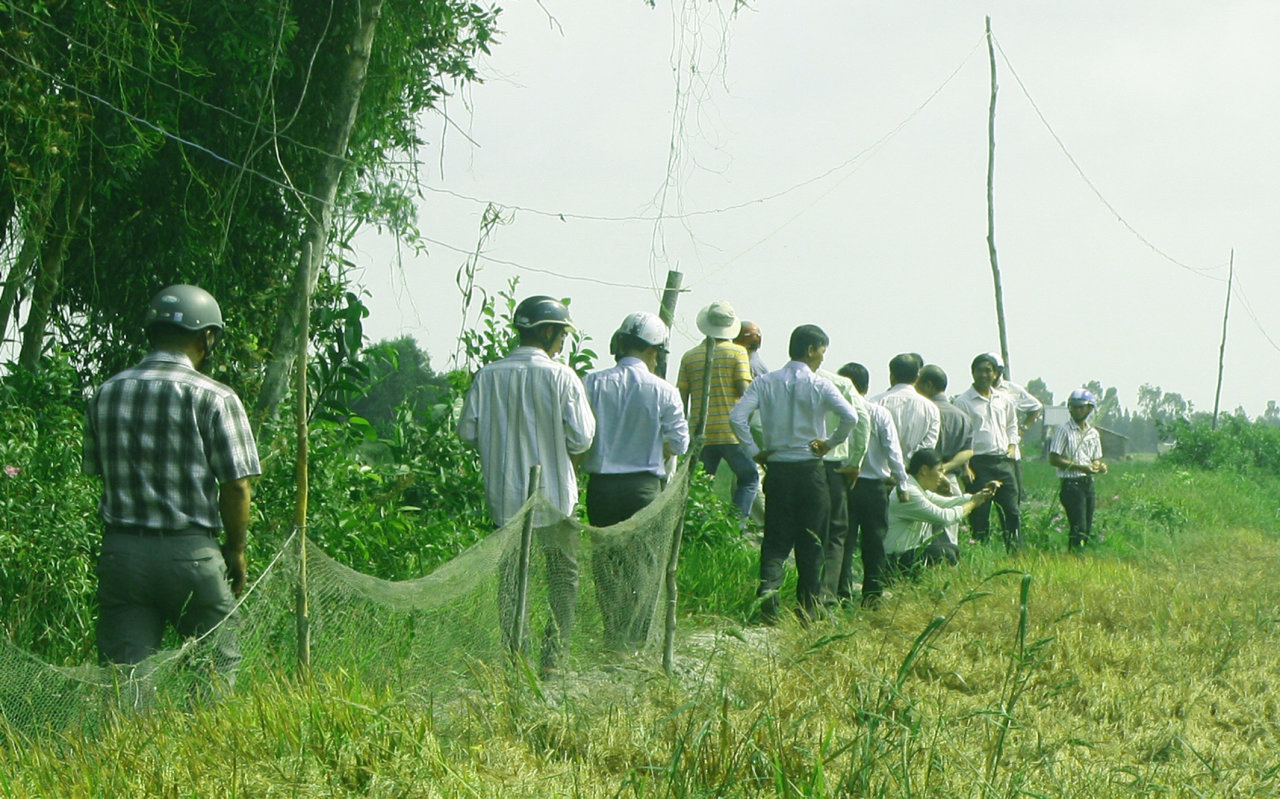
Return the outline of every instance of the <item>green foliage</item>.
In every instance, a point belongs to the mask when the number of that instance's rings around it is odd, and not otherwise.
[[[1162,428],[1162,436],[1177,443],[1161,460],[1170,465],[1183,468],[1242,471],[1261,469],[1274,474],[1280,470],[1280,429],[1262,420],[1251,422],[1242,417],[1223,415],[1216,430],[1206,421],[1173,420]]]
[[[0,603],[0,623],[10,638],[53,662],[82,662],[92,658],[95,580],[93,570],[100,535],[96,509],[100,489],[96,480],[79,474],[84,408],[78,377],[63,354],[54,353],[36,374],[18,369],[0,384],[0,533]]]

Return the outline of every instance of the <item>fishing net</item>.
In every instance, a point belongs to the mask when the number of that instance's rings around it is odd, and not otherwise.
[[[216,698],[230,702],[253,681],[274,680],[299,670],[299,638],[309,639],[310,669],[317,674],[338,673],[361,682],[424,696],[451,694],[476,677],[477,665],[504,666],[509,663],[564,679],[625,653],[658,660],[664,632],[664,583],[673,537],[684,515],[692,458],[686,458],[656,500],[629,520],[607,528],[594,528],[560,514],[538,493],[508,523],[427,576],[399,582],[381,580],[338,563],[310,542],[300,547],[296,535],[282,547],[243,596],[235,614],[210,633],[130,667],[52,666],[7,642],[0,642],[0,729],[6,739],[95,727],[115,709],[184,705]],[[237,645],[241,659],[234,671],[212,654]],[[520,579],[525,522],[530,520],[527,578]],[[525,602],[520,602],[522,582],[528,582]]]

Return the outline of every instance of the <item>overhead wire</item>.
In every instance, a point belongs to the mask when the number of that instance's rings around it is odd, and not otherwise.
[[[1227,268],[1223,265],[1212,267],[1194,267],[1175,258],[1153,243],[1130,223],[1107,199],[1088,176],[1044,115],[999,42],[993,35],[995,46],[1007,68],[1036,115],[1068,161],[1095,196],[1115,217],[1119,222],[1143,244],[1166,261],[1199,277],[1221,283],[1226,283],[1227,279],[1209,274]],[[1251,321],[1271,347],[1280,352],[1280,347],[1263,326],[1247,297],[1238,274],[1231,294],[1239,299]]]
[[[1122,225],[1142,243],[1162,258],[1180,268],[1208,279],[1225,282],[1225,278],[1213,277],[1207,273],[1223,268],[1218,266],[1205,268],[1188,265],[1169,254],[1152,242],[1133,226],[1103,194],[1089,177],[1052,126],[1032,96],[997,39],[993,34],[992,39],[1006,66],[1036,115],[1074,169],[1095,196],[1115,217]]]

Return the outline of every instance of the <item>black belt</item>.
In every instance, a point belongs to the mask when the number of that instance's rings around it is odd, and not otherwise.
[[[1094,476],[1090,475],[1082,475],[1080,476],[1065,477],[1059,478],[1064,482],[1078,482],[1083,483],[1092,482]]]
[[[205,528],[193,526],[176,529],[156,528],[131,525],[116,525],[108,524],[105,529],[106,533],[112,535],[129,535],[143,537],[174,537],[200,535],[215,537],[215,532]]]

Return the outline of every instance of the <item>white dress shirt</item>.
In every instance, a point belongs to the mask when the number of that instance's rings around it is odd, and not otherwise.
[[[857,391],[852,381],[838,374],[821,368],[815,373],[820,377],[831,381],[841,395],[853,408],[857,416],[857,422],[847,438],[829,451],[824,460],[841,464],[850,463],[860,465],[866,453],[871,429],[870,416],[866,406],[866,402]],[[840,424],[836,414],[828,413],[826,423],[828,427],[834,429]]]
[[[972,495],[942,496],[923,488],[914,477],[909,477],[904,487],[908,496],[906,502],[889,502],[887,530],[883,547],[886,554],[899,554],[911,551],[928,543],[935,535],[934,524],[949,528],[959,523],[964,517],[963,505],[970,500]]]
[[[940,414],[934,402],[921,394],[910,383],[898,383],[887,391],[869,400],[887,409],[893,416],[898,433],[901,452],[906,460],[917,450],[925,448],[936,448],[940,430]]]
[[[1014,404],[1018,415],[1030,414],[1042,410],[1043,406],[1042,402],[1021,385],[1005,379],[1001,379],[996,389],[1006,394]],[[1019,433],[1015,443],[1014,459],[1021,459],[1020,441],[1021,437],[1021,426],[1019,422]]]
[[[578,481],[569,456],[587,451],[593,440],[596,424],[581,382],[571,368],[550,358],[541,348],[521,346],[506,357],[482,368],[476,375],[464,401],[458,424],[458,436],[479,449],[487,499],[493,521],[500,526],[512,517],[526,501],[529,470],[534,464],[541,465],[541,491],[564,515],[572,515],[578,496]],[[552,523],[553,519],[537,519],[538,524]]]
[[[615,367],[589,374],[584,379],[584,388],[598,426],[595,439],[582,465],[588,474],[621,474],[646,472],[666,478],[663,453],[664,441],[673,454],[683,454],[688,448],[690,436],[679,393],[674,386],[651,373],[643,360],[630,356],[621,358]]]
[[[831,382],[818,376],[804,363],[792,360],[780,369],[754,380],[730,412],[730,423],[746,454],[753,459],[761,450],[752,437],[748,420],[753,412],[759,410],[763,448],[768,454],[767,460],[773,462],[799,462],[818,458],[809,446],[813,440],[824,440],[830,448],[845,439],[856,423],[858,415]],[[826,430],[826,413],[834,413],[840,424],[829,437]]]
[[[892,414],[886,409],[873,402],[867,402],[866,406],[871,420],[870,436],[866,453],[859,474],[860,478],[890,481],[898,485],[904,485],[908,478],[899,444],[899,440]]]
[[[1009,446],[1018,441],[1017,414],[1015,406],[1006,394],[992,388],[988,397],[983,397],[973,386],[954,400],[953,404],[969,413],[972,432],[972,448],[976,455],[1000,454],[1007,455]]]

